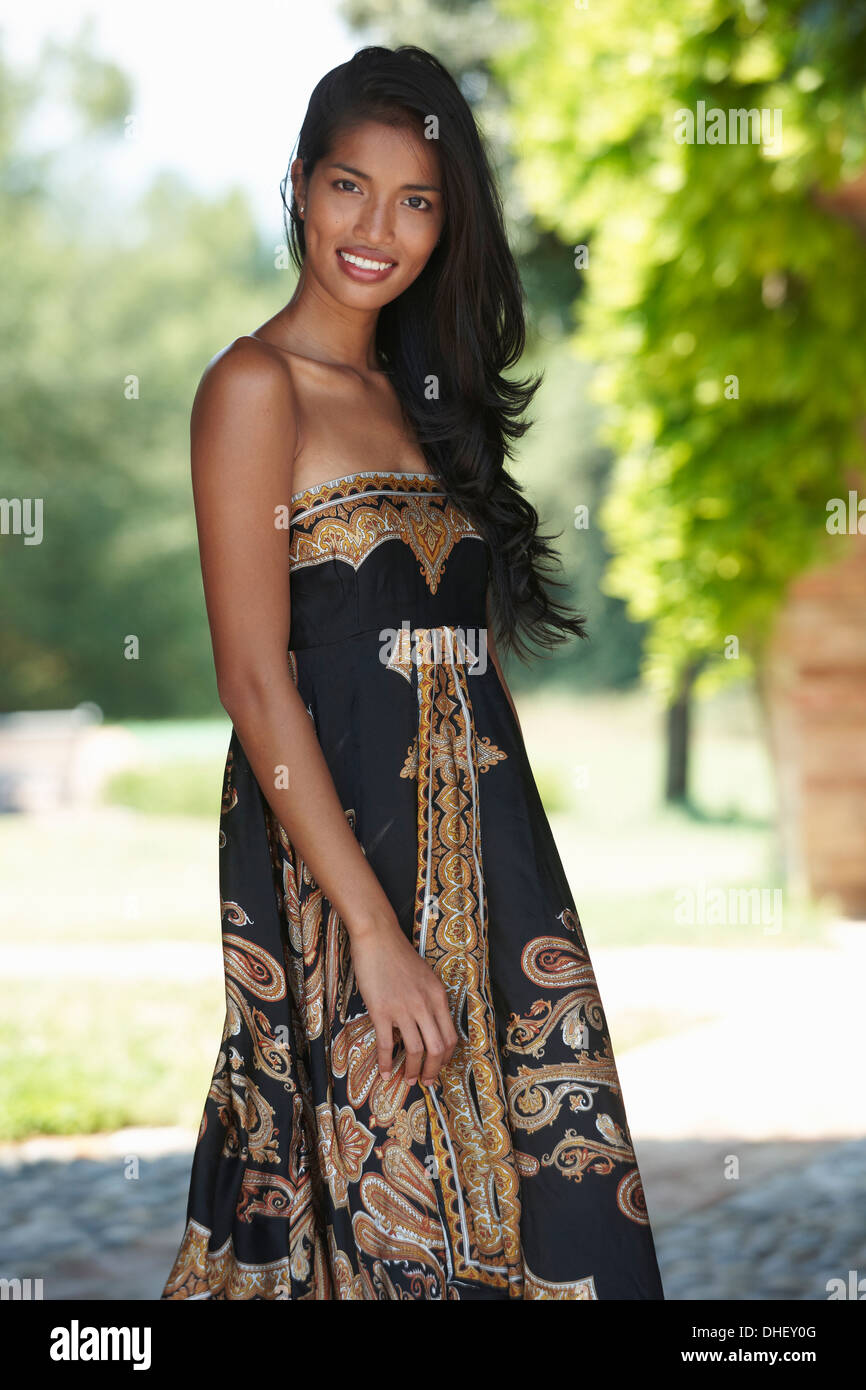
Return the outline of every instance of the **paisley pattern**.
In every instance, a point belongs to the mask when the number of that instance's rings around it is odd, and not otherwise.
[[[663,1299],[650,1224],[601,1000],[581,926],[516,723],[492,662],[485,661],[488,550],[483,540],[431,475],[371,472],[347,475],[294,496],[291,510],[292,645],[288,665],[331,769],[348,823],[388,895],[403,930],[446,987],[459,1043],[433,1087],[406,1084],[402,1051],[388,1081],[378,1073],[375,1034],[357,985],[346,928],[268,805],[233,729],[225,767],[219,839],[226,1012],[222,1039],[193,1157],[186,1226],[162,1299]]]

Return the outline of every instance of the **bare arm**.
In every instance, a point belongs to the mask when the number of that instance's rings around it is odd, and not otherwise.
[[[416,1080],[426,1043],[425,1080],[431,1080],[456,1040],[444,987],[404,935],[392,907],[347,820],[316,733],[289,667],[290,623],[289,532],[284,520],[291,499],[293,462],[297,447],[297,410],[287,369],[263,346],[241,338],[208,366],[195,397],[191,422],[192,479],[204,589],[220,700],[229,714],[264,797],[348,930],[358,983],[376,1030],[381,1070],[388,1072],[393,1045],[392,1026],[398,1027],[407,1046],[407,1080]]]
[[[276,520],[289,507],[297,425],[288,373],[267,352],[248,340],[240,340],[209,367],[196,394],[191,421],[192,478],[204,586],[220,700],[231,717],[256,778],[275,815],[351,933],[392,917],[392,910],[347,821],[309,716],[292,678],[287,659],[290,631],[289,531]],[[289,769],[286,788],[276,787],[279,766]]]

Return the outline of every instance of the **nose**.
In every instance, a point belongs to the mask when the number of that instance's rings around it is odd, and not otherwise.
[[[356,222],[354,235],[363,243],[382,251],[386,251],[391,247],[394,237],[394,214],[387,199],[371,197],[360,211]]]

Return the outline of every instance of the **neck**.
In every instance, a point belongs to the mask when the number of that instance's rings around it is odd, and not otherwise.
[[[315,356],[326,362],[352,369],[362,375],[383,371],[376,350],[375,339],[379,310],[355,310],[337,302],[303,271],[296,290],[280,317],[291,341],[286,344],[292,351],[295,342],[304,345],[298,349],[308,356]]]

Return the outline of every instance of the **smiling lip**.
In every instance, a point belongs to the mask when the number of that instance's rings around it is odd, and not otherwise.
[[[359,247],[337,248],[336,255],[341,268],[350,278],[359,282],[368,283],[384,279],[392,272],[396,264],[391,258]],[[340,253],[345,253],[369,261],[390,262],[382,269],[375,269],[367,268],[353,264]]]

